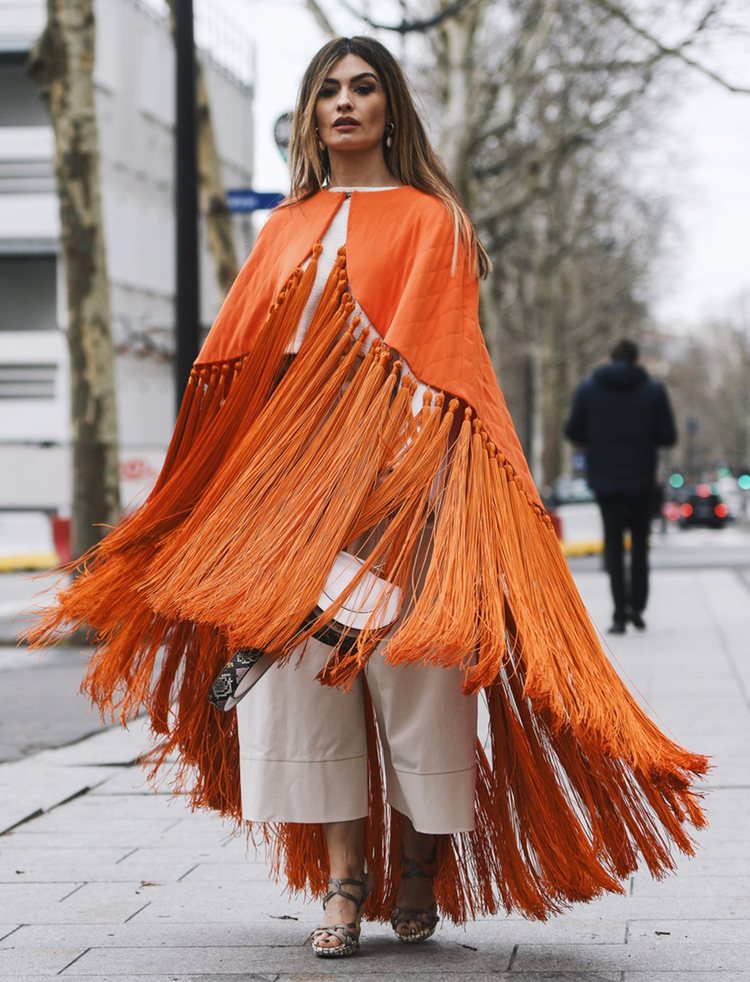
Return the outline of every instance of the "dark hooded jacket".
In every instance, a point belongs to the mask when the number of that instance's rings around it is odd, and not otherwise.
[[[599,368],[579,386],[575,394],[570,417],[565,428],[565,435],[570,441],[583,447],[586,454],[588,483],[597,494],[604,496],[616,494],[637,495],[647,493],[655,488],[657,448],[673,446],[677,438],[675,423],[668,395],[662,383],[650,377],[642,367],[623,361],[616,361]]]

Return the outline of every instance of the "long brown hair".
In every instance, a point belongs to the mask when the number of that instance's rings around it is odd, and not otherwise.
[[[315,121],[315,106],[322,86],[336,62],[348,54],[354,54],[366,61],[378,74],[386,96],[388,110],[393,126],[390,148],[383,142],[384,159],[391,173],[402,183],[439,198],[446,208],[454,223],[454,266],[460,242],[473,261],[475,275],[487,276],[493,265],[479,239],[466,210],[441,161],[432,148],[414,102],[406,76],[397,61],[384,45],[368,36],[336,38],[324,45],[312,59],[302,78],[292,124],[289,151],[291,187],[288,203],[303,200],[318,192],[330,177],[330,165],[327,151],[319,149]]]

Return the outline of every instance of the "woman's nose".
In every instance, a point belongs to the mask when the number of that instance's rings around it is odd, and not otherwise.
[[[340,111],[350,109],[352,105],[350,96],[348,90],[342,89],[339,94],[338,102],[337,103],[337,107]]]

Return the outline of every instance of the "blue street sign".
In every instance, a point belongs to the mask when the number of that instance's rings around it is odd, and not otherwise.
[[[229,211],[237,213],[248,213],[258,210],[268,210],[274,208],[284,199],[285,195],[281,193],[271,192],[260,192],[249,189],[231,189],[226,192]]]

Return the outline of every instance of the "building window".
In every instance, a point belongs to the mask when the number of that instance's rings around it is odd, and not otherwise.
[[[26,66],[26,54],[4,53],[0,55],[0,126],[18,127],[50,125],[50,119],[35,82],[29,75]]]
[[[0,327],[0,331],[51,331],[57,329],[56,304],[56,272],[57,260],[55,255],[0,255]]]

